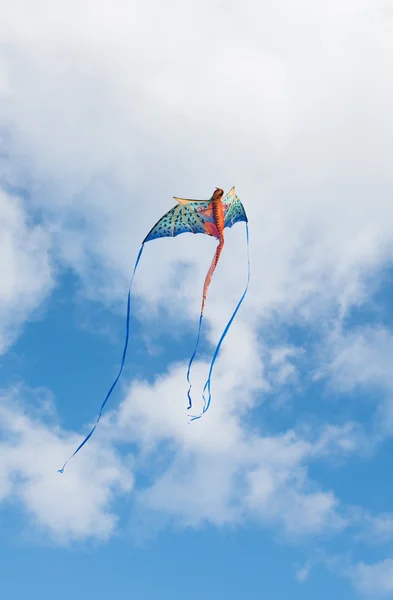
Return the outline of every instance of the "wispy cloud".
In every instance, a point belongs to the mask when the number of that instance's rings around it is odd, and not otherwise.
[[[354,584],[357,589],[368,597],[374,598],[379,597],[391,597],[393,590],[393,559],[389,558],[373,564],[368,564],[361,562],[350,569],[349,575]]]

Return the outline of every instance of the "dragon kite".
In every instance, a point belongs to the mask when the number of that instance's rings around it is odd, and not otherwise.
[[[224,246],[224,231],[226,227],[231,227],[238,222],[245,222],[246,228],[248,272],[246,287],[216,347],[210,366],[207,380],[203,389],[203,395],[204,405],[201,413],[191,417],[191,421],[198,419],[206,412],[209,407],[211,399],[211,377],[214,365],[222,343],[247,293],[250,277],[248,221],[244,208],[233,187],[225,196],[222,188],[216,188],[210,200],[193,200],[175,197],[177,205],[167,212],[154,226],[143,241],[136,260],[129,287],[127,305],[126,336],[120,369],[101,406],[99,414],[93,427],[87,436],[58,472],[63,472],[66,465],[79,451],[83,447],[93,434],[99,422],[106,404],[121,375],[124,366],[129,340],[131,289],[136,270],[146,243],[162,237],[174,237],[183,233],[204,234],[218,238],[218,244],[204,283],[202,301],[196,345],[188,365],[187,376],[189,387],[187,394],[189,402],[188,410],[192,408],[190,373],[191,367],[198,348],[205,305],[209,286]],[[207,391],[207,400],[204,396]]]

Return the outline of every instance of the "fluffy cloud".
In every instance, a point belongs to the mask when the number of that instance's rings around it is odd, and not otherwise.
[[[185,394],[180,393],[185,386],[183,367],[176,366],[167,375],[159,377],[154,384],[133,383],[128,397],[105,424],[118,441],[133,440],[140,450],[139,459],[142,465],[149,464],[151,485],[137,493],[141,510],[151,510],[162,519],[174,520],[185,526],[197,527],[207,522],[218,525],[239,523],[250,520],[269,525],[276,524],[288,536],[301,536],[341,529],[347,525],[338,500],[330,490],[325,490],[308,476],[308,465],[338,452],[343,455],[357,450],[356,431],[348,425],[341,428],[323,427],[306,437],[291,430],[277,435],[260,432],[258,427],[252,426],[250,417],[255,406],[255,396],[250,389],[251,382],[257,388],[263,384],[263,380],[250,379],[259,366],[242,357],[231,363],[231,353],[227,348],[223,353],[225,367],[218,368],[214,382],[213,404],[203,422],[195,422],[188,425],[185,418]],[[195,373],[197,383],[208,365],[199,363]],[[246,413],[249,418],[243,422]]]
[[[160,3],[99,2],[92,13],[89,1],[41,11],[24,1],[5,7],[1,20],[4,36],[10,42],[3,50],[2,126],[8,135],[7,176],[34,182],[33,201],[46,208],[56,222],[61,255],[91,282],[91,260],[95,258],[108,268],[98,292],[121,292],[117,275],[128,276],[138,244],[151,224],[170,204],[172,194],[206,196],[215,184],[227,188],[235,182],[250,215],[254,270],[249,305],[256,320],[278,309],[282,317],[295,310],[309,318],[318,318],[337,305],[342,309],[365,296],[364,275],[391,255],[392,224],[390,155],[393,123],[390,110],[392,94],[385,75],[393,49],[387,30],[392,17],[383,2],[303,2],[294,10],[289,1],[256,4],[251,1],[234,6],[224,15],[220,3],[171,3],[164,8]],[[149,299],[195,309],[196,286],[185,292],[168,283],[167,273],[180,254],[201,281],[211,250],[210,240],[152,244],[143,260],[148,276],[139,281],[137,289]],[[215,280],[232,301],[233,289],[225,274],[229,268],[239,278],[243,268],[239,258],[227,248],[228,259]],[[237,246],[235,233],[230,244]],[[148,22],[148,42],[144,31]]]
[[[52,277],[50,259],[50,236],[41,226],[35,225],[25,211],[21,199],[14,195],[9,194],[0,188],[0,344],[0,355],[13,340],[22,324],[40,304],[52,287]]]
[[[63,433],[53,422],[43,410],[38,412],[21,401],[21,389],[1,394],[0,403],[0,501],[11,500],[27,515],[30,525],[56,543],[85,540],[89,538],[106,539],[115,532],[117,517],[111,508],[111,504],[117,495],[130,491],[133,485],[133,476],[112,450],[101,448],[94,442],[73,465],[73,469],[63,476],[56,471],[74,449],[79,436]]]

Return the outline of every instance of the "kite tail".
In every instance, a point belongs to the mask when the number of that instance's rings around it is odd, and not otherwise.
[[[197,339],[194,351],[190,359],[187,372],[187,381],[189,385],[189,388],[187,394],[189,402],[187,409],[188,411],[192,406],[192,402],[191,393],[192,385],[190,379],[190,373],[192,364],[198,349],[200,337],[202,323],[203,317],[203,313],[201,312],[199,320]]]
[[[127,350],[129,339],[130,312],[131,294],[131,288],[137,267],[141,257],[144,247],[143,243],[138,254],[132,275],[130,282],[128,294],[127,305],[126,330],[126,336],[120,368],[117,376],[109,390],[101,406],[99,414],[93,427],[89,433],[82,442],[64,464],[62,468],[57,471],[63,473],[67,464],[81,449],[87,442],[93,434],[101,418],[104,408],[116,385],[121,375],[124,366]]]
[[[250,268],[249,245],[249,236],[248,223],[246,223],[246,232],[247,254],[247,262],[248,270],[246,287],[234,311],[223,332],[214,352],[210,366],[207,380],[203,389],[203,394],[204,406],[202,412],[198,415],[192,417],[191,421],[198,419],[208,410],[211,400],[211,379],[213,368],[222,344],[243,301],[248,290],[250,279]],[[205,394],[207,388],[208,397],[206,400]]]
[[[219,243],[217,247],[209,269],[205,279],[203,291],[203,297],[202,301],[201,314],[203,314],[207,295],[208,289],[214,272],[217,266],[222,250],[224,246],[224,237],[222,234],[219,239]]]
[[[189,403],[187,410],[189,410],[192,406],[191,392],[192,386],[190,379],[190,373],[192,364],[198,349],[200,338],[204,310],[208,289],[214,272],[217,266],[224,244],[224,236],[220,236],[218,245],[208,272],[205,279],[203,291],[203,296],[200,316],[198,330],[197,339],[194,351],[190,359],[187,372],[187,380],[189,387],[187,394]]]

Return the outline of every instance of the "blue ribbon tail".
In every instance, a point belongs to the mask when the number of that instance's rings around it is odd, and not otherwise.
[[[190,359],[187,372],[187,381],[189,385],[189,388],[187,394],[189,402],[189,405],[187,406],[187,410],[191,409],[192,405],[192,401],[190,391],[191,393],[192,385],[190,379],[190,372],[192,364],[198,349],[200,339],[201,329],[203,318],[203,313],[201,312],[199,320],[199,324],[196,345],[194,351]]]
[[[247,254],[247,267],[248,271],[247,276],[247,281],[245,289],[234,311],[223,332],[214,352],[210,366],[207,380],[203,389],[203,398],[204,404],[202,412],[198,415],[192,417],[189,422],[191,422],[200,418],[209,408],[211,401],[211,378],[214,366],[222,344],[243,301],[247,293],[250,280],[250,267],[249,244],[249,236],[248,223],[246,223],[246,232]],[[207,389],[207,400],[205,394]]]
[[[127,305],[126,332],[125,343],[120,368],[117,376],[110,388],[101,406],[99,414],[93,427],[86,437],[64,464],[62,468],[58,470],[59,473],[63,473],[65,468],[68,463],[81,449],[87,442],[93,434],[101,418],[104,408],[116,385],[122,373],[126,357],[129,339],[130,321],[131,289],[137,267],[141,257],[144,247],[143,243],[138,254],[132,275],[129,286]]]

